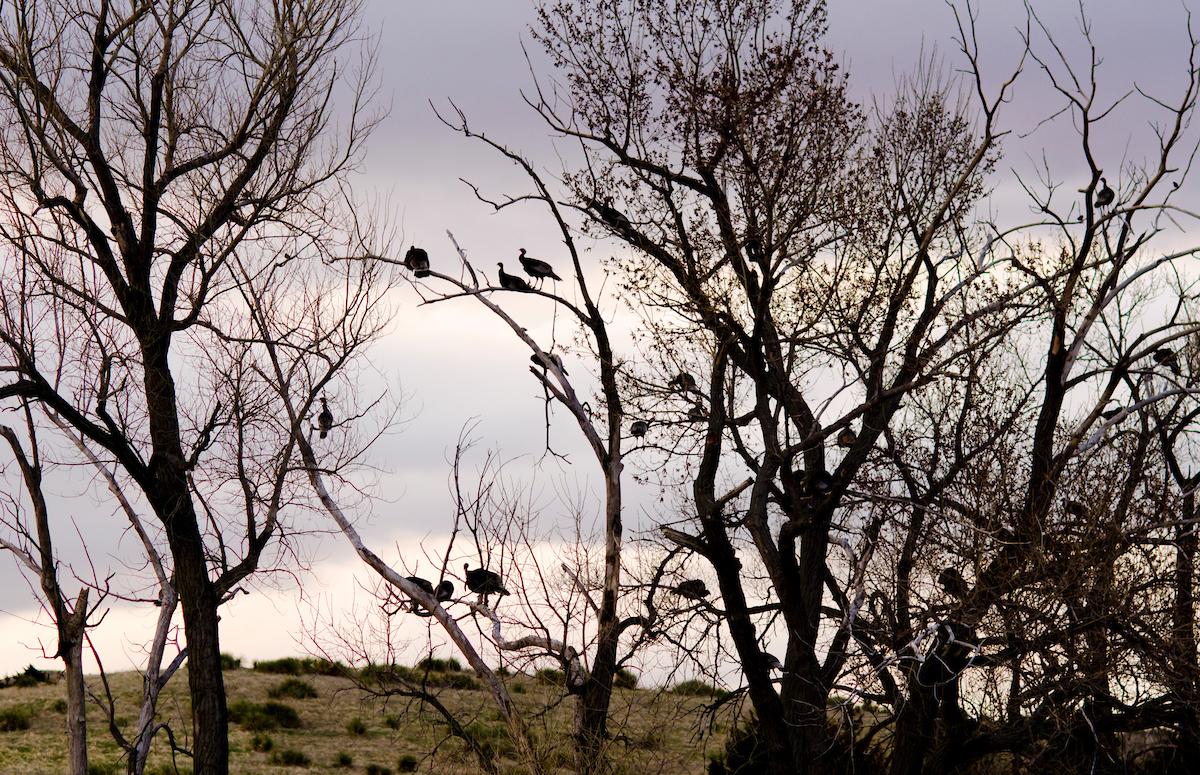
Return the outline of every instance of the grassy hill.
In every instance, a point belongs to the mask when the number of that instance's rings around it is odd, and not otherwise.
[[[231,715],[231,772],[249,775],[383,773],[415,772],[458,774],[480,771],[461,740],[450,736],[447,722],[435,711],[405,697],[381,698],[363,690],[347,677],[308,673],[299,660],[283,660],[258,667],[301,673],[294,675],[233,668],[224,673]],[[700,708],[708,698],[652,690],[622,689],[615,691],[611,727],[615,735],[611,751],[617,772],[642,775],[703,773],[707,754],[723,750],[726,734],[718,725],[713,735],[699,737]],[[0,689],[0,730],[0,771],[8,775],[49,775],[66,771],[65,685],[58,683]],[[499,775],[520,775],[526,771],[511,758],[512,746],[490,696],[475,685],[474,675],[450,669],[405,672],[427,683],[428,689],[495,753]],[[525,712],[544,761],[567,772],[571,762],[570,727],[574,704],[551,674],[535,676],[516,674],[505,677],[512,695]],[[110,736],[99,708],[88,705],[89,762],[92,773],[124,773],[123,755]],[[190,726],[186,673],[180,670],[160,697],[159,716],[169,723],[180,746],[187,748]],[[118,725],[128,737],[136,721],[142,681],[136,672],[110,675]],[[161,731],[155,740],[147,772],[159,775],[173,772],[168,735]],[[96,675],[87,679],[91,692],[103,696],[103,685]],[[179,773],[191,773],[190,760],[179,756]]]

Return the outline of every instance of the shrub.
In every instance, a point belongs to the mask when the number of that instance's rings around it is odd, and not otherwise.
[[[367,731],[367,725],[360,717],[353,717],[346,723],[345,728],[346,732],[349,734],[358,736],[365,735]]]
[[[397,769],[401,772],[414,772],[418,769],[419,761],[415,755],[407,754],[401,757],[400,757],[397,763]]]
[[[367,765],[365,770],[367,775],[392,775],[391,769],[389,768],[374,764]]]
[[[454,673],[443,676],[440,685],[447,686],[451,688],[470,690],[478,690],[480,686],[479,682],[470,675]]]
[[[545,668],[538,670],[535,674],[535,678],[541,685],[565,685],[565,675],[562,671],[551,668]]]
[[[242,660],[230,654],[222,652],[220,656],[221,667],[222,671],[242,669]]]
[[[507,666],[503,666],[498,667],[495,672],[497,676],[502,677],[507,677],[511,675],[511,670]]]
[[[419,662],[415,668],[419,670],[433,672],[458,672],[462,670],[461,665],[455,658],[441,659],[435,659],[431,657],[427,657]]]
[[[400,726],[401,720],[398,715],[387,715],[384,719],[384,725],[394,731],[398,730]]]
[[[119,765],[115,762],[89,762],[87,770],[88,775],[116,775]]]
[[[31,663],[23,672],[4,680],[3,685],[18,688],[30,688],[44,684],[54,683],[55,679],[52,675],[36,668]]]
[[[411,668],[399,665],[384,665],[368,664],[359,671],[359,678],[366,684],[381,684],[389,682],[404,681],[421,682],[424,678]]]
[[[638,676],[628,669],[622,668],[616,671],[614,678],[614,687],[622,689],[636,689],[639,680]]]
[[[302,666],[300,660],[291,657],[274,660],[262,661],[254,661],[254,671],[277,674],[300,675]]]
[[[293,708],[284,704],[273,702],[258,704],[244,700],[240,700],[228,706],[229,721],[242,725],[246,729],[252,731],[269,731],[281,726],[285,728],[300,728],[301,722],[298,712]]]
[[[715,698],[720,698],[729,693],[712,685],[696,679],[691,679],[677,684],[669,690],[671,693],[686,696],[703,696]]]
[[[342,751],[335,756],[333,763],[335,767],[346,768],[353,766],[353,759],[350,754]]]
[[[273,699],[287,697],[295,699],[309,699],[318,697],[318,692],[311,684],[298,678],[288,678],[272,689],[268,690],[268,696]]]
[[[31,712],[26,708],[21,706],[12,706],[0,712],[0,732],[18,731],[28,729],[30,725]]]
[[[264,753],[273,750],[273,740],[269,736],[261,734],[255,734],[250,741],[251,750]]]
[[[271,764],[290,766],[309,766],[312,760],[304,753],[295,749],[287,749],[273,753],[269,760]]]
[[[68,711],[68,704],[66,700],[58,699],[51,704],[51,710],[57,713],[64,714]]]

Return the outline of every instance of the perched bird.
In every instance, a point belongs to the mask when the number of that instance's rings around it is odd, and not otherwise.
[[[435,589],[431,582],[423,578],[414,576],[410,576],[405,578],[430,596],[433,596]]]
[[[636,420],[630,424],[630,431],[631,435],[637,438],[642,438],[647,434],[649,426],[648,422],[644,420]]]
[[[533,290],[526,281],[519,277],[508,274],[504,271],[502,263],[498,263],[499,269],[499,282],[501,287],[507,290],[514,291],[527,292]]]
[[[450,600],[454,593],[454,584],[448,580],[442,580],[433,592],[435,599],[439,602],[445,602]]]
[[[703,580],[699,579],[692,579],[682,582],[671,590],[678,596],[694,600],[701,600],[710,594]]]
[[[320,439],[326,438],[333,425],[334,418],[329,408],[325,397],[321,397],[322,410],[318,416],[318,428],[320,432]]]
[[[837,441],[838,445],[844,448],[848,448],[853,446],[857,439],[855,431],[850,428],[845,428],[840,431],[837,437]]]
[[[547,353],[548,358],[559,371],[564,375],[568,375],[567,371],[564,367],[561,356],[553,353]],[[534,365],[543,368],[548,368],[549,366],[542,357],[535,353],[531,355],[530,360]]]
[[[1118,407],[1118,408],[1101,412],[1101,416],[1106,420],[1112,420],[1124,411],[1124,407]]]
[[[766,660],[769,670],[776,671],[784,671],[784,666],[779,659],[769,652],[764,652],[764,656]]]
[[[427,252],[423,249],[412,246],[407,252],[403,263],[405,267],[414,272],[414,275],[419,278],[427,277],[430,273],[430,264]]]
[[[519,252],[519,260],[526,273],[533,278],[540,280],[550,278],[560,282],[562,278],[557,275],[549,264],[541,260],[526,256],[526,249],[521,248]]]
[[[502,579],[499,574],[481,567],[473,570],[469,568],[469,563],[464,563],[464,567],[466,583],[469,590],[478,594],[486,606],[487,595],[498,594],[502,596],[510,594],[504,587]]]
[[[1155,350],[1152,355],[1154,361],[1159,364],[1167,366],[1176,376],[1181,374],[1180,364],[1174,350],[1166,347],[1162,347]]]
[[[808,494],[811,496],[817,496],[822,495],[828,492],[832,489],[834,482],[833,478],[825,469],[811,472],[809,480]]]
[[[593,200],[589,200],[590,206],[594,208],[605,223],[611,227],[620,231],[626,231],[632,228],[631,222],[625,215],[612,206],[613,197],[607,195],[603,203]]]
[[[1064,511],[1069,515],[1084,519],[1088,518],[1088,511],[1085,505],[1081,501],[1070,499],[1065,499],[1063,505]]]
[[[668,382],[667,387],[683,393],[694,392],[697,388],[697,384],[695,378],[686,371],[682,371]]]
[[[943,570],[937,579],[939,583],[947,593],[961,600],[969,593],[969,586],[963,577],[960,571],[952,567]]]
[[[429,581],[420,577],[410,576],[405,578],[430,596],[434,596],[434,587]],[[425,616],[427,617],[431,615],[428,611],[422,609],[414,599],[409,604],[409,608],[410,612],[415,613],[419,616]]]
[[[705,407],[700,401],[696,401],[696,403],[688,410],[687,417],[689,421],[698,423],[708,421],[708,413]]]
[[[1097,193],[1094,200],[1097,207],[1106,207],[1111,204],[1115,199],[1115,193],[1107,184],[1105,178],[1101,177],[1101,187]]]

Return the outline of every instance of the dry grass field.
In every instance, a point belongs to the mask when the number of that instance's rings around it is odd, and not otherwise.
[[[380,698],[363,691],[347,678],[312,674],[292,676],[235,668],[224,672],[231,714],[242,721],[230,725],[231,771],[243,775],[367,773],[373,775],[410,771],[456,775],[481,771],[460,740],[449,736],[447,723],[431,709],[401,697]],[[614,694],[612,755],[617,773],[644,775],[702,774],[709,754],[723,750],[728,729],[717,725],[710,736],[698,736],[703,699],[642,689],[621,689]],[[27,720],[29,728],[0,731],[0,773],[7,775],[54,775],[66,771],[65,686],[60,683],[0,690],[0,719]],[[574,700],[563,697],[562,689],[526,675],[516,674],[505,678],[515,699],[526,711],[540,753],[553,770],[567,771],[571,760],[569,732]],[[430,682],[444,684],[430,690],[495,752],[499,775],[520,775],[527,771],[510,757],[512,748],[489,694],[474,688],[450,688],[449,683],[471,686],[469,673],[429,673]],[[124,755],[111,739],[98,707],[88,706],[89,764],[91,773],[124,773]],[[189,715],[186,674],[181,670],[163,692],[158,715],[170,725],[181,748],[188,746]],[[141,678],[134,672],[110,676],[110,685],[117,702],[117,724],[127,736],[136,721]],[[168,735],[158,734],[146,772],[156,775],[173,773]],[[277,711],[275,720],[260,711],[270,701],[295,709],[299,725],[290,729],[286,711]],[[92,693],[104,692],[98,676],[87,679]],[[178,773],[191,773],[190,762],[180,755]],[[306,692],[296,681],[309,685],[317,696],[299,699]]]

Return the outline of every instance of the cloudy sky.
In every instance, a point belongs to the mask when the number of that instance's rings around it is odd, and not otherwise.
[[[425,247],[436,261],[452,261],[449,229],[478,265],[490,270],[496,260],[514,260],[519,247],[541,258],[566,263],[554,226],[533,208],[496,215],[475,199],[462,177],[496,193],[523,189],[519,172],[494,152],[451,131],[433,113],[457,105],[477,129],[529,157],[551,174],[558,169],[558,151],[537,115],[521,99],[532,88],[531,68],[544,76],[549,68],[527,30],[535,17],[531,0],[367,0],[365,26],[378,41],[380,96],[391,112],[372,138],[364,170],[354,179],[360,193],[386,202],[407,243]],[[385,556],[405,556],[412,571],[433,572],[420,547],[440,554],[453,510],[448,490],[449,459],[462,429],[470,424],[479,454],[493,448],[514,461],[510,468],[549,504],[557,487],[597,485],[589,455],[563,414],[552,431],[556,449],[570,452],[574,468],[543,460],[541,393],[527,370],[528,350],[481,307],[467,302],[420,307],[406,294],[392,336],[377,351],[374,364],[405,396],[404,427],[375,448],[380,499],[359,514],[367,539]],[[303,593],[289,575],[274,579],[274,586],[240,598],[223,613],[223,649],[252,660],[306,652],[304,634],[321,613],[369,610],[362,588],[372,583],[343,543],[331,535],[304,547],[313,571],[302,575]],[[850,73],[855,97],[866,105],[886,99],[898,76],[912,70],[922,54],[937,50],[950,70],[960,64],[953,10],[940,0],[842,0],[831,3],[828,45]],[[1108,0],[1085,5],[1102,61],[1103,99],[1115,99],[1137,85],[1157,96],[1175,98],[1187,65],[1186,13],[1178,0],[1151,0],[1138,4]],[[1060,107],[1034,63],[1029,61],[1000,122],[1010,129],[991,207],[996,218],[1012,224],[1030,219],[1011,170],[1027,175],[1044,154],[1068,191],[1084,185],[1080,158],[1069,119],[1040,127],[1037,121]],[[0,676],[31,663],[54,667],[39,656],[39,641],[51,645],[54,635],[41,624],[32,592],[9,557],[0,555]],[[1017,65],[1025,16],[1021,2],[987,2],[980,16],[982,63],[994,85]],[[125,669],[139,661],[138,645],[148,638],[154,608],[115,607],[91,637],[109,669]],[[1151,116],[1144,101],[1131,100],[1101,126],[1096,145],[1107,170],[1141,158]],[[1041,2],[1039,12],[1076,63],[1086,63],[1077,5]],[[547,308],[532,301],[516,310],[534,334],[547,337],[552,320]],[[113,536],[97,539],[90,561],[103,569],[131,545]],[[638,493],[631,508],[634,524],[653,508],[653,493]],[[71,507],[81,516],[98,505],[80,498]],[[614,248],[599,242],[590,246],[597,261]],[[1198,180],[1190,180],[1184,193],[1196,190]]]

